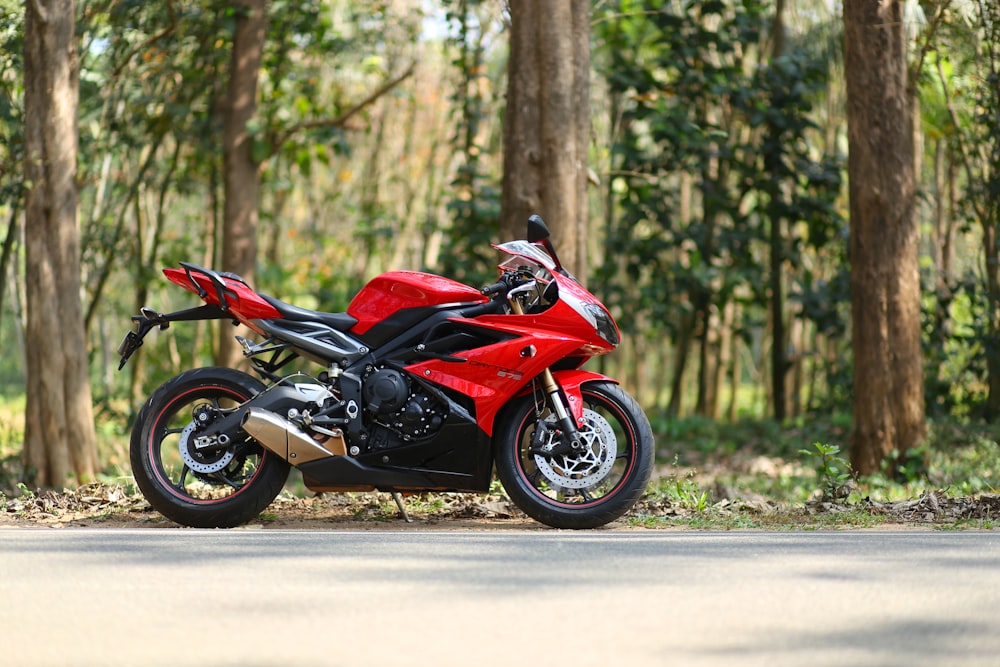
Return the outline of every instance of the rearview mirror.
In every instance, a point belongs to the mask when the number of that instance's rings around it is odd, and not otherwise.
[[[539,215],[536,214],[529,217],[527,225],[527,240],[533,243],[543,241],[549,237],[550,233],[544,221]]]
[[[550,233],[544,221],[539,215],[536,214],[529,217],[527,225],[527,240],[532,243],[539,243],[548,253],[555,263],[556,270],[565,273],[554,247],[549,239]]]

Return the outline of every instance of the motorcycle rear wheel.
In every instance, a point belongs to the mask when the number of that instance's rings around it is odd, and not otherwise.
[[[586,445],[582,451],[560,456],[548,457],[529,451],[538,423],[544,421],[554,425],[555,420],[547,406],[538,404],[530,395],[510,405],[495,433],[495,463],[498,476],[509,496],[520,509],[539,522],[556,528],[583,529],[599,527],[619,518],[632,507],[645,491],[653,466],[654,440],[650,424],[636,401],[617,385],[606,382],[593,382],[583,385],[584,424],[579,433]]]
[[[154,508],[167,518],[182,525],[199,528],[225,528],[237,526],[255,517],[272,502],[284,485],[290,468],[289,464],[264,448],[238,427],[227,433],[230,442],[225,449],[207,453],[194,446],[194,439],[204,427],[221,418],[263,390],[266,386],[254,377],[232,369],[214,367],[194,369],[174,377],[155,390],[138,414],[130,440],[130,458],[134,477],[141,492]]]

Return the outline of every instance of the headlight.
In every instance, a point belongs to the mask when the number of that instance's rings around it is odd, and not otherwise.
[[[592,325],[600,337],[611,345],[617,347],[620,341],[617,329],[611,316],[603,307],[596,303],[581,299],[570,291],[560,291],[559,298],[572,308]]]
[[[602,308],[595,304],[585,304],[585,309],[594,323],[595,328],[599,336],[613,346],[617,347],[620,341],[617,330],[613,321],[609,314]]]

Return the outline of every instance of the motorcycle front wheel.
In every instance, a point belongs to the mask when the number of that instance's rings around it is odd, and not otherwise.
[[[150,504],[165,517],[182,525],[199,528],[225,528],[237,526],[255,517],[273,501],[285,483],[290,467],[288,463],[265,449],[238,427],[215,437],[216,446],[198,446],[199,433],[263,390],[266,385],[250,375],[228,368],[200,368],[177,375],[155,390],[138,414],[130,440],[130,459],[136,484]]]
[[[539,444],[554,443],[557,437],[555,417],[547,406],[528,396],[517,400],[505,413],[495,435],[494,452],[497,474],[507,493],[517,506],[535,520],[555,528],[582,529],[599,527],[619,518],[632,507],[644,492],[652,471],[654,451],[654,440],[650,424],[636,401],[617,385],[605,381],[583,384],[584,423],[579,431],[585,447],[563,455],[549,455],[536,452]],[[543,433],[536,437],[539,427]]]

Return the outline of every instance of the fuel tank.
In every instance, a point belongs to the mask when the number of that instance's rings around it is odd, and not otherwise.
[[[377,276],[356,294],[346,312],[359,321],[351,330],[358,334],[364,334],[373,326],[403,309],[458,303],[479,303],[488,300],[477,289],[438,275],[413,271],[391,271]]]

